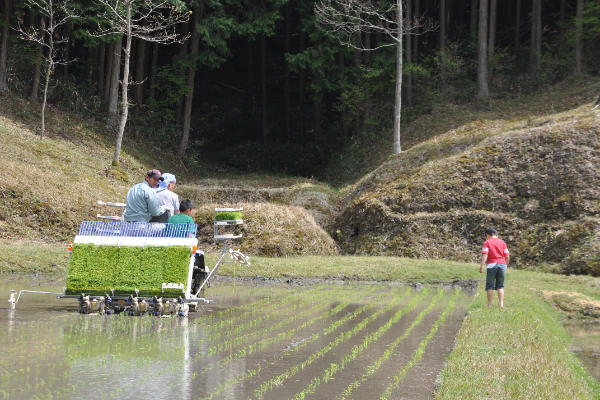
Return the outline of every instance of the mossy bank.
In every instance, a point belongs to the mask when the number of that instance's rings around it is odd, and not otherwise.
[[[578,109],[537,119],[529,123],[521,121],[500,124],[494,129],[477,122],[466,125],[419,145],[391,159],[367,177],[348,193],[344,209],[330,226],[330,233],[337,237],[343,250],[355,254],[388,255],[423,258],[441,258],[462,261],[475,261],[479,256],[479,247],[485,239],[483,233],[485,226],[495,226],[511,251],[513,265],[519,268],[541,263],[554,272],[600,274],[600,192],[597,185],[600,180],[600,116],[587,105]]]

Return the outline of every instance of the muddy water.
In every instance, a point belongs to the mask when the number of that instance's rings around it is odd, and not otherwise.
[[[419,291],[410,288],[368,285],[314,285],[306,287],[272,286],[253,286],[214,285],[206,293],[214,302],[186,318],[170,318],[78,315],[76,301],[58,299],[52,295],[23,294],[15,310],[0,307],[0,397],[21,399],[38,398],[93,399],[108,398],[131,399],[247,399],[338,398],[352,386],[346,398],[361,399],[378,398],[402,375],[387,397],[391,399],[429,399],[433,393],[436,377],[452,347],[469,298],[466,294],[429,288]],[[20,282],[0,283],[0,301],[7,302],[10,288],[60,292],[60,286],[25,280]],[[448,305],[453,295],[455,299],[452,309]]]
[[[596,323],[576,322],[570,322],[564,326],[572,339],[572,350],[586,367],[591,375],[600,383],[600,324]]]

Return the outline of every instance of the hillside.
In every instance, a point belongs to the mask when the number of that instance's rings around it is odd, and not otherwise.
[[[560,85],[539,96],[533,103],[545,102],[540,112],[533,114],[531,107],[506,104],[498,107],[495,119],[488,112],[475,116],[471,121],[412,147],[398,156],[390,158],[374,171],[346,191],[342,211],[330,227],[330,232],[337,237],[343,250],[355,254],[370,254],[475,261],[479,258],[479,247],[484,239],[483,228],[490,225],[496,226],[512,251],[515,266],[543,264],[547,270],[566,273],[592,273],[600,275],[600,134],[600,114],[590,106],[599,90],[598,80]],[[420,120],[415,127],[426,128]]]
[[[82,220],[95,220],[98,213],[105,215],[114,213],[114,209],[97,205],[98,200],[124,202],[127,191],[134,184],[142,181],[147,170],[153,168],[174,173],[178,179],[176,191],[182,198],[191,198],[199,210],[197,217],[201,232],[207,233],[199,238],[206,244],[212,241],[212,220],[207,216],[213,207],[244,206],[248,218],[246,228],[254,238],[243,243],[242,250],[255,255],[331,254],[336,253],[334,242],[322,227],[331,218],[338,195],[324,184],[308,179],[259,174],[246,174],[202,164],[195,169],[185,167],[172,154],[157,151],[155,145],[136,140],[127,134],[119,166],[125,173],[114,173],[109,167],[114,149],[112,133],[105,130],[100,121],[86,120],[52,107],[47,112],[47,138],[41,141],[34,131],[39,122],[39,108],[17,97],[9,95],[2,98],[0,105],[0,136],[4,145],[0,148],[0,162],[3,166],[0,205],[0,240],[5,244],[28,242],[66,242],[73,239]],[[289,241],[273,236],[269,232],[278,230],[285,227]]]
[[[244,206],[246,223],[242,250],[252,255],[277,256],[338,254],[340,248],[348,254],[371,254],[475,261],[485,225],[496,225],[513,251],[515,265],[543,265],[545,270],[579,273],[599,269],[598,136],[598,112],[589,107],[600,89],[598,79],[586,78],[562,83],[528,97],[513,98],[478,110],[475,105],[448,105],[419,118],[403,129],[407,150],[397,157],[387,156],[386,139],[377,143],[357,166],[380,165],[357,182],[338,192],[317,180],[269,174],[247,174],[201,162],[185,166],[169,152],[159,152],[157,146],[127,135],[120,165],[125,174],[116,174],[108,168],[113,149],[113,139],[99,121],[85,120],[52,107],[48,112],[48,137],[41,142],[34,131],[38,121],[38,107],[14,96],[5,96],[0,104],[1,161],[4,166],[0,218],[0,239],[3,244],[27,242],[64,243],[73,238],[81,221],[112,212],[97,205],[97,201],[124,201],[128,188],[143,179],[144,172],[152,167],[178,175],[177,193],[196,202],[199,238],[205,249],[215,249],[212,243],[212,209],[218,206]],[[342,163],[328,168],[337,168],[338,183],[358,171]]]

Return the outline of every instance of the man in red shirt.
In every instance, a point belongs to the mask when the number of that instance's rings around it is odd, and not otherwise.
[[[510,256],[505,242],[498,238],[498,233],[496,229],[490,227],[485,230],[486,240],[483,246],[480,273],[483,273],[483,269],[487,266],[487,272],[486,287],[488,303],[488,307],[492,307],[493,291],[497,290],[499,301],[499,306],[503,308],[504,290],[504,284],[507,266],[510,260]]]

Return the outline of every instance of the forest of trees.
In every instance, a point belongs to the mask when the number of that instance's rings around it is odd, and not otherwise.
[[[171,0],[162,8],[151,0],[125,0],[114,4],[129,4],[135,32],[129,38],[126,30],[114,30],[107,10],[112,0],[67,0],[76,12],[53,33],[60,59],[52,74],[47,74],[49,34],[40,29],[50,23],[39,6],[52,1],[2,0],[0,67],[0,92],[11,92],[41,103],[45,78],[49,76],[48,102],[105,121],[107,128],[117,131],[127,107],[119,107],[120,100],[128,99],[129,117],[124,136],[147,140],[179,155],[186,164],[213,158],[242,169],[265,168],[310,175],[315,166],[342,152],[348,145],[365,146],[383,138],[392,144],[397,76],[402,76],[402,119],[409,120],[443,103],[475,102],[485,108],[488,100],[531,92],[576,74],[600,74],[600,0],[396,0],[402,7],[405,25],[419,19],[423,23],[405,31],[399,52],[381,29],[365,29],[342,38],[324,27],[323,16],[314,11],[323,2],[316,0]],[[150,10],[170,24],[159,41],[150,28],[157,18],[141,18]],[[363,17],[374,27],[383,25],[370,14]],[[389,0],[368,3],[375,7],[390,7]],[[129,88],[125,97],[120,84],[126,75]],[[23,32],[32,32],[38,41],[24,40]],[[342,0],[326,2],[335,8]]]

